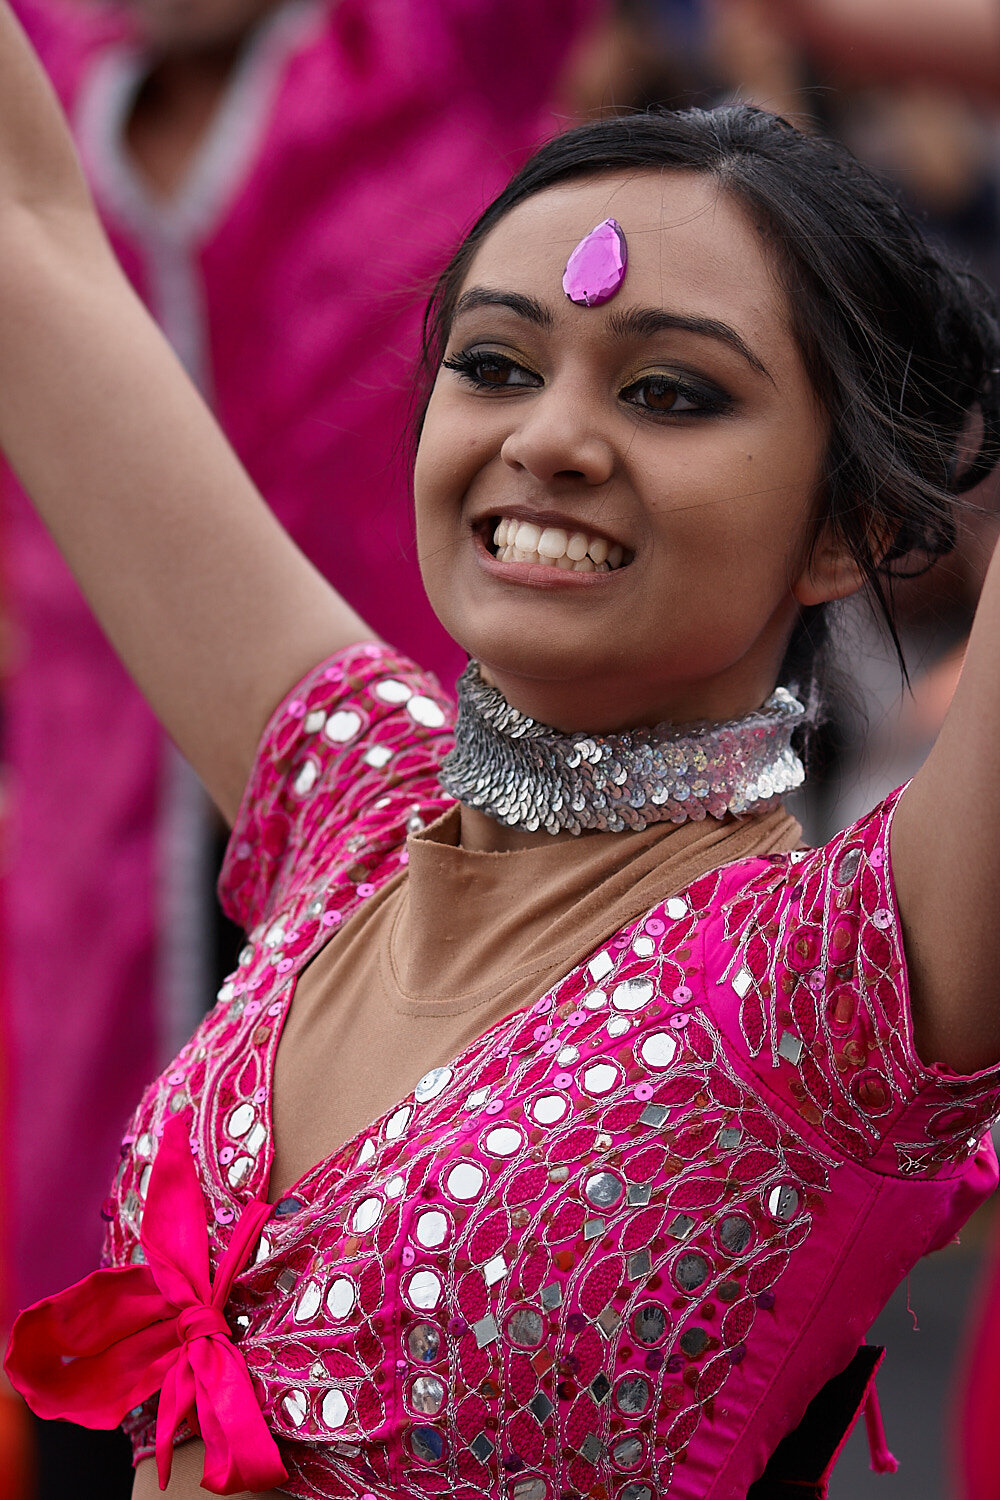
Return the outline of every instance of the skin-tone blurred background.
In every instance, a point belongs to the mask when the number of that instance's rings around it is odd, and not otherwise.
[[[1000,284],[1000,4],[995,0],[484,0],[475,8],[445,0],[182,0],[14,0],[70,115],[99,206],[126,269],[209,399],[265,496],[314,560],[389,639],[448,676],[462,665],[420,604],[401,431],[424,291],[463,229],[542,135],[579,120],[638,107],[750,100],[840,139],[894,183],[920,221],[990,283]],[[16,1307],[86,1273],[100,1246],[99,1206],[122,1124],[143,1081],[167,1058],[232,964],[237,936],[210,914],[220,832],[86,621],[85,609],[7,476],[0,539],[4,570],[2,824],[6,893],[0,912],[0,1035],[4,1042],[0,1171],[0,1329]],[[796,807],[811,842],[828,838],[919,767],[947,707],[999,520],[996,483],[969,496],[954,553],[926,575],[894,585],[911,685],[905,688],[891,647],[862,602],[842,608],[826,720],[817,738],[810,786]],[[852,1436],[830,1490],[840,1500],[935,1500],[958,1491],[953,1415],[993,1226],[988,1205],[953,1246],[919,1265],[871,1335],[890,1350],[878,1383],[889,1440],[903,1458],[898,1475],[872,1476],[862,1432]],[[0,1500],[128,1496],[132,1478],[123,1439],[35,1421],[0,1386]],[[58,929],[77,969],[37,936]],[[362,372],[346,389],[333,375],[349,362]],[[407,56],[408,27],[432,50]],[[81,947],[97,957],[80,973]],[[73,1129],[85,1108],[89,1134]]]

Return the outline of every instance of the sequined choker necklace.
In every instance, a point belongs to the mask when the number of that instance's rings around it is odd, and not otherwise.
[[[779,687],[759,711],[731,722],[680,727],[667,724],[607,735],[565,734],[520,713],[482,679],[477,662],[471,661],[459,680],[455,747],[441,764],[440,782],[447,793],[507,826],[528,831],[568,832],[642,830],[651,824],[766,812],[804,780],[804,767],[790,743],[792,731],[806,719],[806,710],[788,690]]]

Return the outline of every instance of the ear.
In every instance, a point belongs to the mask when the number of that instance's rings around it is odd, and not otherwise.
[[[793,584],[793,594],[800,607],[816,605],[848,597],[861,589],[865,581],[863,571],[848,547],[829,526],[824,526],[808,555],[799,576]]]

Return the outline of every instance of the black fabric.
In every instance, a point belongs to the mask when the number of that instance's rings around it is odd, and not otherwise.
[[[827,1493],[828,1470],[845,1438],[853,1427],[862,1408],[873,1376],[885,1352],[878,1346],[863,1345],[845,1369],[827,1383],[813,1399],[798,1426],[783,1439],[769,1461],[763,1475],[748,1489],[747,1500],[823,1500]]]
[[[130,1500],[133,1483],[131,1445],[122,1430],[95,1431],[64,1421],[44,1421],[33,1417],[36,1452],[37,1487],[32,1495],[34,1500]]]

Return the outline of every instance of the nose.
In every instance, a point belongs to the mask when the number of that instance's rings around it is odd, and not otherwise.
[[[610,480],[614,472],[615,458],[612,444],[601,430],[600,417],[585,394],[575,387],[568,385],[561,390],[550,386],[522,409],[516,425],[503,442],[499,455],[511,468],[527,472],[544,485],[563,479],[599,486]]]

